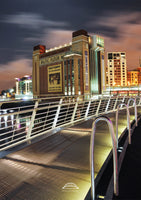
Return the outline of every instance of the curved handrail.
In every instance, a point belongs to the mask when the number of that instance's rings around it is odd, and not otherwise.
[[[95,189],[94,172],[94,139],[96,130],[96,126],[97,122],[103,120],[101,121],[106,121],[108,125],[110,132],[112,140],[113,150],[113,164],[114,180],[114,193],[117,197],[118,195],[118,168],[117,151],[116,139],[115,137],[113,125],[111,120],[107,117],[103,116],[104,117],[97,117],[94,121],[92,127],[92,131],[90,145],[90,163],[91,179],[91,194],[92,200],[95,200]]]
[[[128,104],[127,104],[129,107],[129,104],[132,100],[134,102],[134,106],[135,116],[135,123],[137,127],[137,109],[136,100],[134,98],[130,98],[128,101]]]
[[[130,117],[129,106],[124,103],[122,103],[117,106],[116,117],[116,132],[117,146],[118,149],[118,123],[119,109],[121,108],[118,108],[122,105],[126,106],[127,114],[127,126],[129,137],[129,144],[131,144],[131,132]]]

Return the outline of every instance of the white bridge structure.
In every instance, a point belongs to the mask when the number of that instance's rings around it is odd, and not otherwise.
[[[91,183],[91,199],[95,200],[95,182],[94,159],[94,140],[96,129],[96,123],[100,121],[106,121],[108,125],[110,132],[112,142],[113,158],[113,172],[114,176],[113,181],[114,185],[113,191],[115,195],[118,195],[118,172],[121,166],[118,163],[118,157],[117,155],[120,148],[118,144],[118,126],[119,110],[127,110],[127,122],[128,138],[128,143],[131,144],[131,130],[130,109],[134,110],[134,114],[135,126],[137,126],[138,109],[141,105],[141,96],[94,96],[88,95],[86,96],[63,96],[55,98],[51,98],[35,99],[28,101],[18,101],[0,102],[0,152],[4,151],[17,146],[23,143],[27,143],[27,141],[29,145],[32,140],[45,135],[47,137],[52,135],[63,129],[87,120],[90,119],[94,119],[94,122],[91,128],[90,147],[90,161]],[[115,117],[116,124],[116,134],[114,133],[114,129],[111,120],[105,115],[116,112],[116,119]]]

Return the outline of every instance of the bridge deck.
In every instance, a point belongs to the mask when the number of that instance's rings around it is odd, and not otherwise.
[[[92,124],[93,120],[92,119],[82,123],[63,130],[51,136],[20,150],[13,153],[7,155],[0,160],[0,199],[27,200],[70,200],[74,199],[77,200],[84,199],[90,186],[89,155],[90,136]],[[99,122],[96,135],[95,142],[95,172],[98,173],[100,169],[108,155],[111,150],[111,140],[107,125],[103,122]],[[120,120],[121,124],[120,132],[122,132],[126,126],[126,116],[124,112]],[[115,114],[107,114],[114,123],[115,120]]]

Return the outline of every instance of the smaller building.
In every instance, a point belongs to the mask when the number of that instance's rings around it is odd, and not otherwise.
[[[138,84],[141,84],[141,66],[137,68],[138,74]]]
[[[139,67],[133,70],[128,70],[127,75],[127,79],[128,85],[134,86],[135,85],[140,85],[141,83],[141,67]]]
[[[127,72],[127,84],[128,86],[133,85],[131,86],[138,85],[138,83],[139,71],[137,70],[131,70]]]
[[[21,78],[16,78],[16,89],[15,98],[18,99],[24,98],[25,99],[29,98],[33,98],[32,87],[32,77],[30,76],[26,76],[28,75],[25,76]]]

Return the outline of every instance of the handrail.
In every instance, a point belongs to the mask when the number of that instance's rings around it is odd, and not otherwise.
[[[137,109],[136,100],[132,98],[131,98],[128,100],[128,104],[127,104],[129,107],[129,103],[132,101],[134,102],[134,106],[135,110],[134,108],[135,116],[135,124],[137,127]]]
[[[121,103],[117,106],[116,117],[116,132],[117,146],[117,150],[118,148],[118,119],[120,106],[124,105],[125,107],[126,105],[127,115],[127,126],[129,137],[129,144],[131,144],[131,131],[130,118],[129,105],[124,104],[126,103]]]
[[[110,132],[112,140],[113,150],[113,165],[114,181],[114,193],[117,197],[118,195],[118,163],[117,154],[117,150],[116,146],[117,148],[116,142],[117,142],[115,137],[113,125],[111,120],[107,117],[103,116],[104,117],[97,117],[94,121],[92,127],[92,131],[90,145],[90,164],[91,180],[91,194],[92,200],[95,200],[95,189],[94,172],[94,140],[96,129],[96,125],[98,121],[106,121],[108,125]]]

